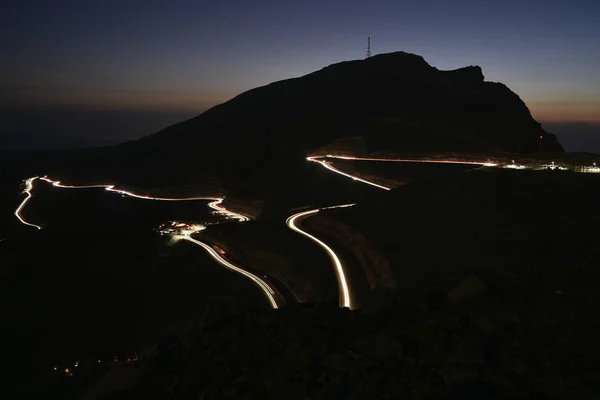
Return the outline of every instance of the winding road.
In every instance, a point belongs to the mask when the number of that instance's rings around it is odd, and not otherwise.
[[[26,197],[19,205],[14,213],[19,220],[24,224],[35,228],[41,230],[42,226],[26,221],[21,214],[25,206],[33,197],[32,191],[34,186],[34,182],[39,179],[52,184],[54,187],[72,189],[87,189],[102,188],[108,191],[135,198],[148,200],[163,201],[185,201],[210,200],[209,207],[229,218],[236,219],[241,222],[250,221],[249,217],[227,209],[221,205],[225,198],[205,197],[169,198],[148,196],[136,194],[131,192],[115,188],[115,186],[106,184],[76,186],[72,185],[65,185],[58,181],[53,180],[46,177],[36,177],[25,179],[25,191]],[[235,265],[223,257],[209,245],[198,240],[191,236],[205,228],[199,226],[197,229],[184,232],[183,235],[176,237],[190,242],[203,248],[216,262],[224,267],[241,275],[250,280],[260,288],[269,302],[270,306],[275,309],[284,303],[284,299],[277,293],[262,279],[258,276],[240,267]]]
[[[345,271],[344,263],[340,256],[336,254],[332,248],[320,239],[309,233],[301,228],[301,222],[323,210],[352,206],[355,204],[344,204],[340,205],[320,208],[305,211],[297,213],[289,217],[286,221],[287,226],[292,230],[308,238],[324,249],[329,256],[332,262],[338,283],[340,298],[340,307],[346,307],[352,309],[355,302],[352,297]],[[327,159],[336,159],[360,161],[372,161],[395,162],[457,164],[484,166],[490,167],[499,165],[491,162],[466,161],[444,160],[421,160],[398,158],[375,158],[327,155],[325,156],[312,156],[306,157],[307,161],[314,162],[333,172],[349,178],[355,181],[363,183],[385,190],[392,190],[390,188],[345,172],[333,166]]]
[[[241,222],[251,220],[248,216],[229,210],[222,205],[224,198],[218,197],[202,197],[170,198],[147,196],[116,188],[115,185],[105,184],[76,186],[63,184],[59,181],[52,180],[45,176],[41,177],[36,176],[25,180],[25,191],[26,197],[17,208],[13,214],[24,224],[40,230],[42,226],[27,221],[22,217],[22,212],[27,203],[33,198],[32,190],[37,179],[43,180],[58,188],[81,189],[102,188],[108,191],[135,198],[148,200],[163,201],[183,201],[206,200],[211,201],[207,206],[231,219],[236,219]],[[342,259],[325,242],[301,228],[301,222],[323,210],[352,206],[355,204],[344,204],[299,212],[289,217],[286,221],[287,226],[292,230],[306,237],[314,242],[326,252],[332,261],[339,288],[339,302],[341,307],[353,308],[353,302]],[[390,190],[390,188],[345,172],[335,167],[326,159],[334,159],[364,161],[407,162],[459,164],[464,164],[484,166],[497,166],[498,164],[487,162],[446,160],[427,160],[392,158],[377,158],[328,155],[324,156],[308,156],[306,160],[317,163],[331,171],[359,182],[364,183],[385,190]],[[204,228],[200,228],[196,230],[188,231],[178,237],[201,247],[217,262],[224,267],[236,272],[249,279],[260,288],[269,302],[272,308],[277,308],[283,303],[283,299],[275,293],[269,284],[256,275],[232,263],[223,257],[209,245],[191,236]]]
[[[390,162],[415,163],[457,164],[466,165],[473,165],[491,167],[498,166],[498,164],[491,162],[469,161],[443,160],[417,159],[395,158],[380,158],[358,157],[346,156],[326,155],[324,156],[312,156],[306,157],[306,160],[317,163],[331,171],[354,180],[360,182],[385,190],[391,190],[392,188],[381,185],[374,182],[363,179],[345,172],[333,166],[332,163],[327,161],[328,158],[355,161],[367,161]]]
[[[267,298],[272,308],[275,309],[279,308],[280,303],[284,302],[266,282],[259,277],[244,269],[235,265],[223,257],[213,248],[209,245],[193,238],[190,236],[202,229],[183,232],[181,239],[191,242],[201,247],[218,263],[224,267],[240,274],[253,282],[257,286],[259,287]]]
[[[320,211],[327,209],[349,207],[355,204],[346,204],[342,205],[316,209],[300,212],[289,217],[286,221],[287,226],[292,230],[308,238],[316,243],[325,250],[334,265],[334,269],[338,283],[340,296],[340,306],[343,307],[352,309],[352,301],[348,284],[344,270],[343,262],[337,254],[326,243],[300,228],[300,224],[302,220],[314,215]]]
[[[30,226],[40,230],[43,228],[37,224],[29,223],[22,217],[21,213],[23,209],[28,202],[33,196],[31,192],[33,188],[33,182],[38,178],[37,176],[29,178],[24,181],[25,185],[24,193],[26,194],[26,198],[21,202],[13,214],[20,220],[20,222],[28,226]]]
[[[115,185],[105,184],[76,186],[63,184],[59,181],[52,180],[47,177],[41,177],[40,179],[52,184],[53,186],[61,188],[78,189],[105,188],[105,190],[123,195],[134,198],[158,201],[184,201],[207,200],[212,200],[212,202],[208,204],[209,207],[225,215],[230,218],[237,219],[240,221],[249,221],[250,218],[241,214],[229,210],[222,206],[221,205],[225,198],[215,197],[197,197],[175,198],[155,197],[151,196],[141,195],[131,192],[115,188]]]

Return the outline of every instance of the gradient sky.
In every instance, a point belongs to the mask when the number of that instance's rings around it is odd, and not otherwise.
[[[402,50],[422,55],[432,65],[444,70],[474,64],[481,65],[487,80],[503,82],[520,95],[539,121],[577,121],[600,122],[600,0],[421,0],[417,1],[293,0],[224,0],[220,1],[90,0],[67,1],[5,0],[0,6],[0,44],[2,51],[0,66],[0,105],[119,110],[200,111],[248,89],[274,81],[305,74],[337,61],[364,58],[367,35],[373,36],[373,53],[381,53]]]

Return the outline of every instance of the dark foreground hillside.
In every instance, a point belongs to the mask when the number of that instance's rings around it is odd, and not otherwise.
[[[600,364],[592,347],[583,347],[575,341],[573,335],[579,326],[570,326],[576,318],[572,296],[554,293],[542,295],[552,313],[531,314],[526,312],[525,299],[512,290],[472,276],[466,277],[447,293],[434,292],[416,307],[393,307],[373,315],[326,306],[309,307],[247,313],[217,325],[200,327],[187,336],[171,340],[169,349],[145,366],[146,372],[133,389],[108,397],[114,399],[197,399],[363,399],[368,398],[439,399],[596,399],[600,394]],[[596,338],[591,331],[576,333]]]
[[[421,294],[421,288],[433,285],[451,286],[454,274],[474,272],[494,279],[511,280],[525,276],[552,279],[557,291],[562,278],[598,264],[600,247],[600,213],[597,207],[597,200],[600,195],[600,177],[596,174],[582,174],[554,171],[525,171],[481,169],[461,174],[452,179],[415,183],[382,194],[377,198],[351,208],[332,211],[328,216],[342,221],[353,229],[361,232],[372,245],[389,259],[399,295]]]
[[[238,399],[352,399],[375,398],[436,399],[597,399],[600,395],[600,326],[596,316],[600,298],[596,285],[600,276],[600,214],[595,210],[598,187],[598,176],[566,173],[478,170],[441,182],[423,182],[387,192],[356,207],[333,212],[328,215],[362,232],[374,248],[387,257],[396,283],[396,301],[369,313],[339,309],[332,305],[288,307],[278,311],[249,311],[221,323],[199,323],[198,328],[170,341],[168,349],[141,367],[145,371],[135,385],[111,398]]]

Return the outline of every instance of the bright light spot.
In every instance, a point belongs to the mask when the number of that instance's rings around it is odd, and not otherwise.
[[[503,168],[515,169],[520,170],[527,168],[525,166],[521,165],[517,165],[513,163],[514,164],[504,165]]]
[[[588,173],[600,173],[600,168],[598,167],[583,167],[581,170],[581,172]]]

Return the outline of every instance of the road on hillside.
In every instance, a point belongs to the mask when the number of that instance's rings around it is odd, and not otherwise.
[[[159,201],[193,201],[200,200],[205,201],[210,200],[209,207],[228,218],[236,219],[241,222],[249,221],[249,217],[225,208],[222,204],[224,198],[204,197],[168,198],[143,195],[138,194],[128,191],[116,189],[114,185],[103,184],[93,185],[83,185],[79,186],[71,185],[65,185],[58,181],[52,180],[46,177],[36,177],[25,179],[25,191],[26,197],[17,208],[14,213],[17,218],[25,225],[41,230],[42,226],[26,221],[22,214],[24,208],[33,197],[32,191],[37,180],[42,180],[47,182],[58,188],[77,189],[92,189],[99,188],[126,196],[141,199]],[[272,308],[278,308],[285,303],[284,297],[271,282],[267,283],[265,279],[247,270],[232,263],[221,255],[209,245],[191,236],[198,231],[187,231],[181,238],[201,247],[220,265],[241,275],[250,280],[262,290]]]
[[[57,187],[75,189],[100,188],[126,196],[148,200],[171,201],[211,200],[209,207],[229,218],[236,219],[241,222],[250,220],[249,217],[228,209],[222,205],[224,198],[207,197],[165,198],[142,195],[115,188],[114,185],[106,184],[75,186],[63,184],[59,181],[52,180],[47,177],[36,177],[25,179],[25,191],[26,197],[14,212],[15,216],[25,225],[41,230],[42,226],[29,222],[23,217],[22,212],[26,205],[33,198],[32,189],[36,180],[43,180]],[[301,221],[327,209],[352,206],[352,203],[338,206],[326,207],[300,212],[289,217],[286,222],[289,228],[313,241],[325,251],[332,261],[339,288],[339,302],[341,307],[355,308],[355,300],[352,294],[348,280],[346,267],[341,257],[324,241],[312,234],[301,228]],[[390,190],[390,188],[348,173],[337,168],[327,159],[339,159],[344,160],[419,163],[466,164],[487,167],[494,167],[500,165],[489,161],[469,161],[446,159],[432,159],[369,157],[359,157],[329,154],[322,156],[310,156],[306,158],[308,161],[317,163],[329,170],[358,182],[370,185],[383,190]],[[264,293],[272,307],[276,308],[283,304],[282,294],[276,294],[276,288],[257,275],[234,264],[217,253],[211,246],[196,239],[191,236],[194,232],[190,232],[184,239],[203,247],[212,257],[219,264],[244,276],[254,282]],[[510,168],[515,166],[509,165],[504,167]]]
[[[203,242],[192,237],[195,232],[187,232],[183,234],[183,239],[202,247],[218,264],[243,276],[253,282],[264,294],[268,300],[272,308],[276,309],[285,303],[285,301],[280,293],[270,286],[265,280],[249,271],[234,264],[225,258],[211,246]]]
[[[314,242],[322,248],[329,256],[333,264],[339,289],[339,301],[340,307],[353,308],[353,300],[351,296],[347,277],[342,259],[338,256],[332,248],[323,241],[301,228],[301,222],[305,219],[314,215],[324,209],[347,207],[353,206],[355,204],[344,204],[346,205],[341,205],[310,210],[297,213],[289,217],[286,221],[287,226],[292,230],[306,237]]]
[[[340,307],[346,307],[352,309],[360,307],[361,303],[365,303],[367,300],[359,300],[357,294],[359,286],[365,287],[359,280],[367,278],[357,272],[353,272],[344,261],[340,255],[328,244],[314,235],[308,232],[301,226],[302,221],[328,209],[353,206],[355,204],[345,204],[341,205],[320,208],[299,212],[289,217],[286,222],[287,226],[292,230],[300,234],[313,241],[327,253],[331,260],[337,280],[339,289],[339,301]],[[305,160],[317,163],[329,170],[358,182],[370,185],[383,190],[391,190],[391,188],[379,184],[375,182],[369,181],[336,168],[329,159],[353,160],[358,161],[384,161],[389,162],[459,164],[490,167],[499,165],[491,162],[450,160],[428,160],[393,158],[375,158],[329,155],[323,156],[309,156]],[[355,288],[351,288],[350,282],[353,282]],[[360,293],[365,292],[363,287]]]

